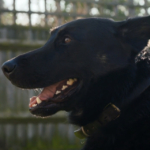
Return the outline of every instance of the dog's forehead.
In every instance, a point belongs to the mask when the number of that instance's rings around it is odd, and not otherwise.
[[[63,25],[64,26],[81,26],[85,28],[87,26],[100,25],[109,24],[113,22],[111,19],[96,18],[87,18],[85,19],[80,19],[72,21]]]
[[[88,29],[93,29],[97,27],[101,28],[104,27],[108,26],[112,26],[114,22],[113,21],[109,19],[93,18],[88,18],[86,19],[81,19],[69,22],[65,24],[54,29],[52,32],[67,30],[68,28],[68,30],[71,29],[86,29],[90,28]]]

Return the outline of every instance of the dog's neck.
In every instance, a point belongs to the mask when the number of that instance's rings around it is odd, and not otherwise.
[[[71,113],[70,118],[71,122],[80,126],[83,126],[87,124],[96,120],[99,116],[105,106],[110,102],[114,104],[122,110],[127,108],[135,99],[136,102],[136,98],[142,94],[144,90],[148,87],[150,83],[149,82],[150,71],[145,70],[148,68],[146,68],[138,69],[138,65],[141,65],[145,66],[145,65],[144,61],[142,65],[142,63],[140,64],[140,63],[136,66],[129,66],[121,70],[118,70],[118,72],[113,72],[113,73],[99,79],[94,85],[90,87],[84,100],[83,101],[83,105],[79,107]],[[126,105],[128,106],[124,108],[121,106],[126,106]],[[142,84],[144,83],[148,82],[147,83],[149,84]],[[139,81],[143,81],[141,82],[139,84]],[[98,91],[99,95],[95,93],[97,93]],[[98,95],[97,97],[93,95]],[[118,84],[116,86],[115,82],[116,83]],[[136,90],[134,90],[135,88],[136,86]],[[143,74],[139,73],[142,72]],[[136,95],[135,97],[133,96]]]
[[[78,138],[83,139],[89,137],[94,133],[101,128],[105,126],[112,121],[116,120],[120,115],[121,110],[117,107],[111,103],[107,105],[104,109],[100,115],[98,119],[84,126],[83,126],[79,129],[75,131],[75,134]],[[135,89],[131,94],[126,100],[129,101],[131,101],[137,98],[138,97],[149,87],[150,83],[150,79],[146,80],[145,80],[139,84],[140,85],[136,88]],[[127,103],[126,105],[123,105],[122,109],[126,108]],[[129,105],[130,107],[130,104]]]

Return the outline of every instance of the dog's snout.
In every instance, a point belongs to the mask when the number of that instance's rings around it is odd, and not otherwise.
[[[14,71],[16,67],[16,63],[12,60],[6,62],[2,65],[2,69],[5,75],[5,76],[9,78],[9,77]]]

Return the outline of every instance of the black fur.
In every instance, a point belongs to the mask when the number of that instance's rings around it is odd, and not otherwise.
[[[90,137],[88,138],[83,150],[150,150],[150,65],[150,51],[148,45],[148,41],[150,38],[150,18],[148,15],[147,17],[135,18],[120,22],[115,22],[109,19],[93,18],[77,20],[66,24],[55,29],[52,33],[51,37],[43,47],[37,50],[24,54],[4,63],[2,68],[8,79],[15,85],[22,88],[38,88],[50,85],[62,80],[75,77],[81,80],[81,84],[77,91],[64,102],[58,103],[54,106],[40,107],[30,112],[39,116],[46,116],[51,115],[60,110],[64,110],[69,111],[69,118],[71,123],[81,126],[83,126],[97,119],[105,106],[110,102],[121,108],[121,114],[119,118],[111,122],[99,130]],[[64,38],[69,36],[71,40],[69,44],[64,43]]]

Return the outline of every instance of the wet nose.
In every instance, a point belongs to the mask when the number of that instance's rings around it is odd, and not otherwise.
[[[14,60],[12,60],[5,62],[2,66],[3,74],[4,72],[5,76],[9,78],[9,77],[14,71],[16,67],[16,62],[15,64]]]

